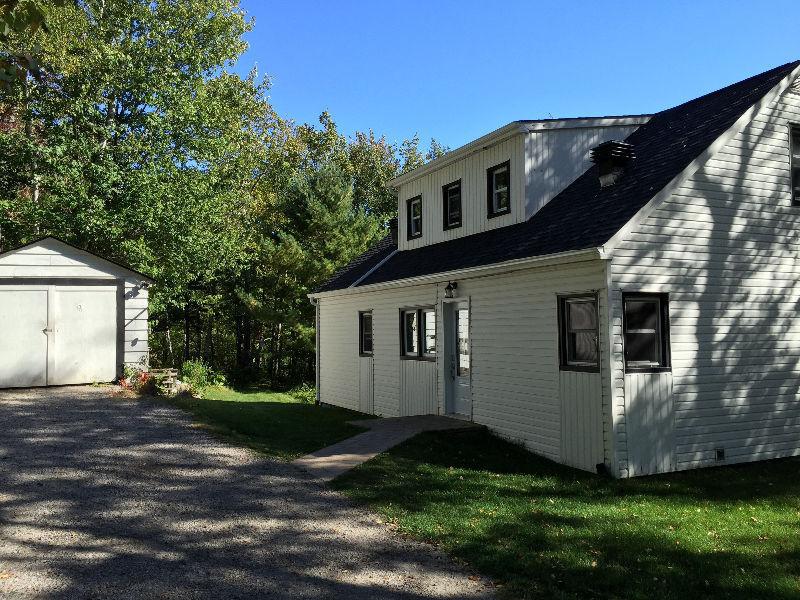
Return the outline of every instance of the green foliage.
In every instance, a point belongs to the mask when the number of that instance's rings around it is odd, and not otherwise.
[[[401,532],[427,539],[468,562],[503,585],[501,598],[796,598],[800,562],[800,539],[795,535],[800,523],[800,488],[796,478],[799,462],[795,459],[616,481],[558,465],[482,431],[422,434],[334,481],[335,487],[384,514]]]
[[[397,211],[388,180],[427,159],[416,137],[398,147],[370,131],[349,139],[339,132],[331,115],[323,112],[317,125],[292,123],[277,116],[268,101],[269,80],[253,72],[242,78],[230,69],[247,47],[243,37],[253,26],[236,0],[106,0],[46,3],[47,33],[32,19],[30,28],[1,38],[2,51],[14,56],[35,44],[46,67],[41,77],[16,78],[0,90],[0,251],[51,234],[152,276],[157,281],[150,292],[152,365],[173,367],[186,358],[201,359],[218,370],[286,386],[313,379],[314,312],[305,295],[385,234],[385,223]],[[13,2],[19,11],[45,2]],[[441,153],[441,146],[432,141],[428,159]]]
[[[317,392],[315,387],[308,384],[303,384],[292,389],[288,393],[290,396],[303,403],[310,404],[316,403],[316,396]]]
[[[201,361],[197,360],[190,360],[183,363],[180,370],[180,380],[189,386],[192,391],[196,393],[201,393],[210,386],[224,386],[226,382],[225,376],[217,372]]]
[[[0,5],[0,86],[6,87],[11,84],[24,81],[27,75],[40,79],[42,75],[38,46],[34,41],[36,34],[40,31],[47,32],[47,13],[50,7],[63,7],[67,0],[1,0]]]

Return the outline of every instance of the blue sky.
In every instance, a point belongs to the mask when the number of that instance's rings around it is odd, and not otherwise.
[[[236,68],[244,74],[254,65],[272,79],[271,101],[281,115],[299,122],[315,122],[321,112],[328,109],[344,134],[371,129],[397,142],[418,132],[425,145],[432,136],[452,149],[515,119],[646,113],[665,108],[800,57],[800,2],[787,0],[753,1],[717,0],[624,2],[611,0],[546,2],[408,1],[286,1],[242,0],[241,5],[255,20],[254,30],[248,35],[249,49]]]

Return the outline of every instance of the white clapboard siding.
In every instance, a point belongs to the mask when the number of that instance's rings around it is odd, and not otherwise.
[[[589,153],[592,148],[607,140],[625,138],[636,129],[637,125],[615,125],[541,130],[519,134],[453,162],[400,186],[398,193],[399,250],[406,250],[453,239],[525,221],[586,170],[590,164]],[[511,172],[511,212],[507,215],[488,219],[486,169],[510,160]],[[443,230],[443,207],[442,186],[461,180],[463,223],[461,227]],[[410,241],[407,237],[406,200],[422,195],[423,219],[423,235]]]
[[[488,427],[501,436],[521,443],[536,453],[592,471],[603,459],[602,401],[600,380],[598,373],[570,373],[575,386],[562,386],[562,374],[559,369],[557,303],[557,295],[602,290],[606,282],[603,265],[600,260],[545,268],[532,268],[496,276],[459,280],[458,295],[470,299],[471,320],[470,324],[472,359],[472,400],[473,420]],[[580,428],[569,438],[562,436],[562,419],[574,420],[582,418]],[[583,435],[591,434],[590,450],[585,449]],[[439,376],[439,397],[443,398],[444,378]],[[599,294],[602,312],[604,294]],[[574,394],[578,396],[566,398],[561,394]],[[441,296],[446,282],[441,282]]]
[[[398,246],[400,251],[449,240],[521,222],[525,219],[525,162],[524,135],[520,133],[493,146],[468,156],[400,186],[398,193],[398,221],[399,225]],[[487,219],[487,192],[486,169],[510,160],[511,178],[511,211],[508,215]],[[442,186],[461,179],[462,209],[462,226],[454,229],[443,230],[443,209]],[[407,200],[422,194],[423,226],[422,237],[407,240]]]
[[[611,263],[613,407],[618,421],[616,430],[617,466],[621,475],[635,474],[635,465],[648,461],[641,439],[635,439],[631,411],[641,403],[671,404],[674,435],[671,448],[661,448],[661,465],[673,459],[672,468],[682,469],[716,464],[715,449],[724,448],[726,462],[740,462],[800,454],[800,367],[800,325],[796,316],[800,293],[798,261],[800,250],[800,210],[791,205],[789,147],[789,124],[800,122],[800,96],[788,93],[763,109],[745,128],[636,229],[616,250]],[[672,355],[671,399],[664,399],[664,385],[643,386],[640,375],[625,375],[622,366],[621,293],[624,289],[669,293]]]
[[[606,127],[588,127],[535,131],[528,133],[525,140],[526,202],[525,219],[530,217],[591,166],[590,153],[591,149],[608,140],[623,140],[639,126],[619,125]]]
[[[561,402],[561,462],[586,470],[595,471],[599,463],[604,463],[603,418],[601,390],[601,374],[572,371],[561,371],[559,395]]]
[[[427,414],[438,414],[439,410],[437,394],[436,362],[424,360],[400,360],[400,403],[399,412],[400,416],[405,416]]]
[[[599,260],[557,266],[529,268],[500,275],[458,279],[458,298],[469,298],[471,315],[472,389],[473,420],[507,439],[518,441],[536,453],[592,471],[604,460],[605,408],[611,404],[603,395],[605,373],[562,373],[559,368],[557,306],[559,294],[597,292],[600,300],[601,332],[605,322],[605,265]],[[437,349],[442,347],[441,305],[447,280],[432,284],[329,296],[320,299],[320,390],[322,402],[359,410],[358,311],[373,310],[374,382],[375,413],[380,415],[443,414],[445,376],[441,356],[436,362],[400,360],[399,313],[401,308],[435,305],[437,309],[438,334]]]
[[[374,413],[374,358],[367,356],[361,356],[358,361],[359,375],[359,411],[370,414]]]
[[[406,385],[401,385],[400,345],[399,330],[401,309],[437,305],[437,290],[434,284],[373,292],[324,297],[320,301],[320,396],[322,402],[360,411],[360,374],[358,348],[358,312],[371,310],[373,314],[373,414],[384,416],[401,416],[401,411],[415,411],[406,414],[427,414],[430,401],[420,402],[416,397],[420,390],[436,389],[434,363],[428,363],[416,373],[413,383],[404,378]],[[434,403],[438,407],[438,398]]]
[[[121,337],[124,341],[123,360],[126,365],[146,367],[149,363],[148,289],[141,286],[142,277],[126,269],[92,254],[73,247],[53,238],[46,238],[36,243],[14,251],[0,257],[0,284],[4,281],[22,282],[35,279],[59,280],[103,279],[122,281],[124,290],[123,310],[124,330]]]
[[[675,448],[673,397],[673,374],[669,372],[663,373],[628,373],[625,378],[626,419],[629,475],[646,475],[666,472],[674,470],[675,466],[674,454]]]

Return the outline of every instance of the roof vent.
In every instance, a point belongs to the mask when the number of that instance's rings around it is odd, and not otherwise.
[[[634,148],[631,144],[624,142],[611,140],[603,143],[591,150],[591,158],[594,163],[598,165],[599,173],[599,178],[601,187],[605,187],[615,184],[623,174],[629,162],[635,158]]]

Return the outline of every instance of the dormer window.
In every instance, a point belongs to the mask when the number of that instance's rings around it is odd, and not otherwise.
[[[457,181],[443,186],[443,229],[446,230],[462,226],[461,180]]]
[[[510,160],[506,162],[491,168],[487,170],[487,190],[488,218],[491,218],[510,213]]]
[[[410,239],[421,237],[422,233],[422,196],[417,196],[408,200],[407,201],[407,238]]]

